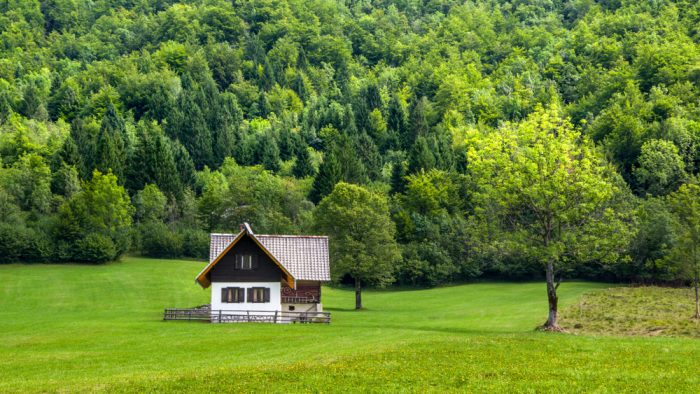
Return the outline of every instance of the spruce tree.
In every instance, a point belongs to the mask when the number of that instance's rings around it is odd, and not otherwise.
[[[403,160],[399,160],[394,163],[392,168],[391,181],[390,180],[392,194],[399,194],[404,193],[406,186],[406,166]]]
[[[414,143],[419,136],[427,136],[429,132],[428,114],[430,110],[430,104],[426,97],[422,97],[422,98],[415,100],[411,110],[407,132],[403,134],[402,142],[405,149],[409,149]]]
[[[276,140],[270,135],[266,135],[261,137],[258,149],[259,149],[259,159],[260,163],[264,166],[264,168],[270,171],[275,172],[279,171],[280,167],[280,160],[279,149],[277,145]]]
[[[388,113],[387,120],[387,126],[389,130],[395,132],[399,136],[403,135],[406,131],[407,125],[407,115],[403,105],[398,97],[395,94],[391,99],[389,103]]]
[[[125,136],[125,125],[123,120],[118,114],[111,102],[108,106],[103,118],[98,137],[94,167],[104,173],[112,172],[120,181],[124,181],[124,174],[126,157]]]
[[[179,141],[172,141],[172,150],[175,163],[180,180],[183,187],[193,187],[195,182],[196,177],[195,166],[187,150]]]
[[[342,179],[341,166],[336,156],[333,151],[327,152],[321,165],[320,164],[319,172],[314,180],[309,196],[309,199],[316,204],[321,201],[321,199],[332,192],[335,185],[337,183]]]
[[[307,147],[302,147],[297,150],[296,161],[293,167],[292,172],[295,177],[299,178],[303,178],[314,175],[315,170],[312,164],[310,155]]]
[[[172,127],[174,130],[174,135],[183,145],[188,150],[196,169],[200,170],[206,166],[213,166],[212,137],[205,119],[204,114],[199,104],[195,99],[195,95],[191,90],[183,92],[178,102],[178,108],[173,117]],[[191,89],[196,89],[194,85]]]
[[[417,139],[411,150],[409,158],[409,173],[415,173],[421,170],[429,170],[435,167],[436,161],[426,138],[421,136],[417,138]]]
[[[377,146],[367,133],[362,133],[357,140],[357,151],[362,164],[366,170],[367,174],[371,180],[376,180],[380,179],[382,170],[382,159],[379,153]]]

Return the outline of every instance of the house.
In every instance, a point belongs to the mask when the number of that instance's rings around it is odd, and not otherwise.
[[[196,282],[204,288],[211,288],[210,316],[212,322],[246,321],[297,322],[329,321],[329,313],[323,313],[321,284],[330,280],[328,249],[328,238],[323,236],[263,235],[255,234],[248,223],[243,223],[239,234],[211,234],[209,264],[196,276]]]

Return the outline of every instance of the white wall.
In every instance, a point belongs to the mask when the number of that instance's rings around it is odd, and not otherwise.
[[[277,311],[281,311],[281,286],[280,282],[214,282],[211,286],[211,311],[225,310]],[[246,298],[246,302],[242,303],[221,303],[221,289],[226,287],[241,287],[246,289],[254,287],[265,287],[270,288],[270,303],[257,303],[247,302],[247,289],[245,292]]]

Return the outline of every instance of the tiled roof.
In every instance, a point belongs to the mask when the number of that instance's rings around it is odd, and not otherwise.
[[[296,280],[325,281],[330,281],[330,276],[328,252],[328,237],[322,236],[263,235],[254,234],[250,231],[249,235],[256,238]],[[211,234],[209,260],[210,264],[229,246],[240,233],[238,234]]]
[[[312,236],[292,236],[270,235],[256,235],[255,236],[272,255],[293,275],[296,280],[330,281],[328,242],[328,237]]]

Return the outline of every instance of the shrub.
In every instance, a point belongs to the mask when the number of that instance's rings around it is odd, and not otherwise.
[[[144,255],[151,257],[178,257],[182,255],[182,250],[183,240],[181,235],[173,231],[166,225],[160,222],[150,222],[140,225],[141,243],[141,250]]]
[[[75,242],[72,255],[74,260],[78,262],[95,263],[95,264],[104,263],[108,261],[113,260],[117,257],[117,251],[114,242],[108,236],[98,233],[90,233],[83,238]]]
[[[183,256],[201,259],[205,259],[208,257],[209,249],[209,234],[203,230],[186,228],[179,231],[179,233],[182,239],[182,254]]]

